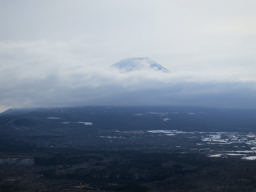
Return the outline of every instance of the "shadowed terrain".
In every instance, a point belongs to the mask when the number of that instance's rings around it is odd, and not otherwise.
[[[82,107],[78,108],[68,108],[9,110],[0,115],[0,129],[1,133],[0,146],[0,191],[119,191],[191,191],[195,192],[204,191],[253,191],[255,187],[256,155],[256,138],[255,134],[256,118],[256,110],[195,108],[187,107]]]

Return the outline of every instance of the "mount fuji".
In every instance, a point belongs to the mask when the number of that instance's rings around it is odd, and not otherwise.
[[[153,60],[147,57],[136,57],[134,58],[129,58],[121,60],[118,62],[112,65],[112,66],[122,72],[143,71],[141,70],[152,71],[156,71],[165,72],[165,73],[169,72],[168,69],[167,69],[159,64]]]

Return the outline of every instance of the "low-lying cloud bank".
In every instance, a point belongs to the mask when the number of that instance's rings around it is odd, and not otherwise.
[[[33,42],[0,42],[1,63],[0,74],[0,109],[4,110],[9,107],[37,107],[60,106],[87,105],[191,105],[225,107],[256,107],[254,100],[256,97],[256,83],[255,66],[251,63],[245,63],[244,65],[234,64],[217,64],[213,66],[209,64],[193,64],[193,68],[188,64],[171,63],[164,65],[169,71],[167,74],[160,71],[146,70],[141,70],[124,73],[110,66],[122,58],[110,58],[103,54],[101,58],[94,55],[86,55],[86,50],[90,48],[82,44],[85,42],[59,42],[35,41]],[[77,51],[78,47],[83,47],[83,52]]]

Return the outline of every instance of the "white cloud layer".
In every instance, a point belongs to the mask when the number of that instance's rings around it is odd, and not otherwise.
[[[109,104],[105,99],[128,91],[155,89],[160,87],[181,85],[185,83],[192,84],[230,84],[239,86],[243,83],[249,90],[255,90],[256,78],[256,58],[255,54],[256,46],[256,2],[252,0],[221,0],[213,1],[197,0],[193,1],[185,0],[143,0],[139,1],[131,0],[120,1],[116,0],[75,0],[35,1],[30,0],[16,1],[1,0],[0,8],[0,108],[26,106],[41,106],[83,104]],[[128,73],[120,73],[109,66],[124,58],[146,56],[155,60],[160,64],[169,69],[170,73],[159,73],[147,71]],[[229,88],[224,88],[211,87],[211,89],[220,93]],[[210,89],[198,88],[196,93],[200,94]]]

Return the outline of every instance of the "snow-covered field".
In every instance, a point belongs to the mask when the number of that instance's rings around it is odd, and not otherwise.
[[[205,146],[209,147],[208,152],[208,157],[217,158],[239,157],[244,160],[256,160],[256,134],[251,132],[247,133],[233,132],[196,132],[198,131],[193,132],[189,132],[177,130],[149,130],[148,133],[153,134],[159,136],[176,136],[182,134],[185,138],[190,139],[192,134],[194,137],[192,138],[199,138],[199,142],[196,143],[196,146],[200,148],[206,149]],[[230,145],[231,150],[225,150],[221,145]]]

